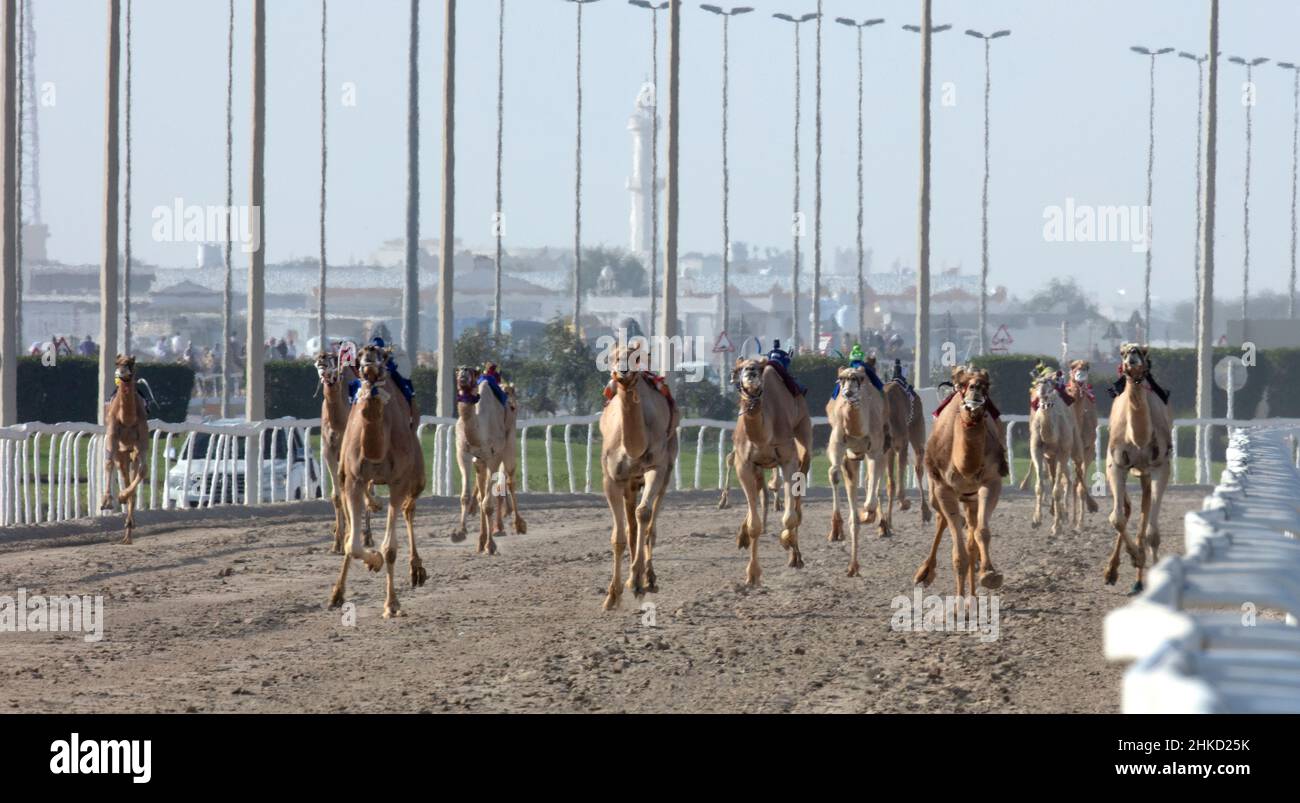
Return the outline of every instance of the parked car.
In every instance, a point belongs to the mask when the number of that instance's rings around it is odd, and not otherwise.
[[[216,504],[242,504],[245,499],[246,481],[245,438],[237,438],[235,458],[233,462],[215,454],[210,462],[207,458],[209,446],[218,435],[191,432],[180,445],[169,450],[167,458],[175,461],[167,474],[168,495],[174,504],[197,507],[211,496]],[[272,500],[272,488],[277,501],[286,499],[285,478],[289,478],[287,497],[296,500],[304,499],[304,472],[307,498],[322,497],[321,468],[318,458],[309,449],[305,450],[301,430],[287,429],[274,437],[268,431],[263,438],[261,473],[262,500]],[[243,424],[241,420],[211,422],[215,424]]]

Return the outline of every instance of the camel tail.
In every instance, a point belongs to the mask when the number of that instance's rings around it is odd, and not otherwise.
[[[1027,469],[1025,475],[1020,482],[1018,488],[1023,491],[1027,489],[1032,473],[1032,469]]]

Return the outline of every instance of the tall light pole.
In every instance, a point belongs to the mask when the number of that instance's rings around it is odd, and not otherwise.
[[[667,339],[678,335],[677,300],[679,186],[680,80],[681,45],[681,0],[671,0],[669,12],[668,75],[668,92],[666,203],[667,226],[665,243],[663,295],[663,319],[658,332]]]
[[[722,231],[723,235],[721,304],[722,332],[729,331],[729,273],[730,251],[729,199],[730,178],[729,173],[728,129],[729,95],[729,26],[731,17],[753,12],[753,7],[736,7],[726,10],[715,5],[703,4],[700,8],[722,16],[722,104],[721,141],[722,163]],[[720,376],[726,376],[726,353],[721,353],[720,358]],[[726,385],[725,381],[722,386],[725,394]]]
[[[1212,418],[1212,357],[1214,252],[1215,204],[1217,153],[1217,98],[1219,34],[1219,0],[1209,0],[1210,21],[1207,53],[1208,57],[1205,133],[1205,171],[1199,272],[1201,291],[1197,313],[1198,321],[1196,412],[1198,418],[1207,419]],[[1210,476],[1210,456],[1207,427],[1202,426],[1198,428],[1197,447],[1198,482],[1208,484]]]
[[[1208,57],[1200,56],[1184,51],[1179,51],[1178,56],[1196,63],[1198,69],[1196,163],[1196,231],[1194,276],[1195,276],[1194,300],[1196,309],[1193,310],[1193,324],[1194,342],[1199,342],[1199,317],[1197,313],[1201,291],[1200,271],[1201,251],[1201,235],[1203,227],[1203,218],[1201,206],[1203,187],[1202,165],[1204,97],[1204,64]]]
[[[18,331],[18,279],[19,269],[15,240],[18,230],[17,182],[15,172],[17,160],[17,83],[14,79],[17,67],[17,0],[0,0],[0,21],[3,25],[3,54],[0,58],[0,149],[4,160],[0,167],[0,269],[0,384],[0,427],[17,424],[16,391],[20,335]],[[110,18],[110,27],[115,26],[116,14]],[[114,64],[110,54],[110,67]]]
[[[1129,50],[1149,57],[1148,155],[1146,177],[1147,186],[1146,205],[1146,236],[1144,284],[1144,339],[1150,339],[1151,328],[1150,293],[1152,270],[1152,236],[1153,228],[1151,211],[1153,199],[1154,134],[1155,84],[1155,63],[1158,56],[1173,52],[1173,47],[1167,47],[1154,50],[1141,46],[1132,46]]]
[[[651,171],[651,242],[648,272],[649,300],[649,320],[646,334],[653,336],[657,325],[658,300],[656,291],[658,270],[659,220],[658,132],[659,128],[658,103],[658,12],[669,7],[669,0],[654,3],[649,0],[630,0],[628,4],[651,11],[651,81],[653,89],[651,114],[652,119],[650,167]]]
[[[231,352],[233,331],[231,327],[233,304],[233,214],[227,214],[224,247],[224,267],[222,305],[222,365],[220,411],[222,419],[229,418],[230,389],[233,359]],[[233,0],[228,1],[227,55],[225,176],[226,182],[226,210],[233,210],[233,65],[235,12]],[[252,344],[246,344],[246,353],[251,354]]]
[[[1253,68],[1268,62],[1267,58],[1261,57],[1250,59],[1234,56],[1227,59],[1232,63],[1247,67],[1244,103],[1246,116],[1245,161],[1243,203],[1243,275],[1241,312],[1242,318],[1242,341],[1248,340],[1248,312],[1250,249],[1250,207],[1251,165],[1253,130],[1253,107],[1255,103],[1255,90],[1253,82]]]
[[[984,168],[981,201],[981,229],[982,233],[980,299],[978,308],[979,354],[984,355],[987,349],[986,341],[989,262],[988,229],[988,217],[990,170],[990,107],[991,85],[990,54],[992,40],[1010,35],[1010,30],[1000,30],[988,35],[968,28],[966,34],[983,41],[984,47],[985,78],[984,101]]]
[[[113,392],[115,363],[118,341],[117,321],[119,281],[118,262],[119,142],[120,0],[109,0],[107,87],[105,142],[104,202],[103,208],[100,289],[101,315],[99,369],[99,404],[97,410],[99,421],[103,423],[104,409]],[[6,132],[5,165],[13,165],[12,141],[8,135],[13,129],[8,105],[6,105],[4,127]],[[3,227],[8,238],[13,235],[7,184]],[[12,73],[9,45],[6,41],[6,80]],[[5,259],[10,261],[10,244],[6,242]],[[12,25],[12,15],[6,11],[6,25]]]
[[[1290,271],[1288,289],[1288,318],[1295,319],[1296,256],[1297,250],[1297,176],[1300,139],[1300,65],[1288,62],[1278,62],[1278,66],[1291,71],[1293,79],[1293,127],[1291,189],[1291,238]]]
[[[455,412],[453,297],[454,297],[455,171],[456,0],[445,0],[444,51],[442,184],[438,310],[437,385],[436,403],[438,417],[451,417]]]
[[[810,330],[810,347],[820,354],[820,308],[822,245],[823,117],[822,108],[823,38],[822,34],[823,0],[817,0],[816,20],[815,93],[815,166],[814,219],[814,254]]]
[[[497,100],[496,173],[496,217],[494,221],[495,248],[494,267],[493,348],[500,348],[502,316],[502,266],[504,229],[503,192],[504,112],[504,70],[505,0],[499,0],[497,56],[498,67]]]
[[[800,208],[800,155],[799,136],[801,124],[801,74],[800,25],[819,17],[818,13],[814,12],[797,17],[782,13],[774,14],[774,18],[793,23],[794,39],[794,125],[793,148],[794,176],[794,196],[792,222],[793,252],[791,290],[792,312],[792,333],[789,348],[791,352],[797,351],[799,344],[799,294],[800,242],[804,229]]]
[[[576,89],[575,189],[574,252],[573,287],[574,296],[573,305],[573,330],[575,337],[581,337],[580,322],[582,293],[581,280],[581,270],[582,256],[581,252],[582,198],[582,116],[583,104],[582,59],[583,6],[599,0],[565,0],[576,5],[576,59],[575,63]]]
[[[864,234],[864,119],[863,115],[864,81],[863,29],[886,22],[883,18],[878,18],[861,21],[845,17],[837,17],[836,22],[856,29],[857,61],[857,228],[856,235],[857,257],[857,293],[858,341],[862,340],[865,327]]]
[[[123,257],[122,292],[123,326],[122,352],[129,355],[132,351],[131,303],[131,211],[132,103],[132,0],[125,0],[125,39],[124,44],[125,58],[124,95],[123,102],[124,114],[123,216],[122,225]]]
[[[326,252],[327,149],[327,0],[322,0],[321,5],[320,110],[320,137],[321,159],[319,218],[319,258],[317,326],[320,352],[327,352],[326,313],[327,263]]]
[[[405,266],[402,299],[403,328],[402,333],[403,349],[409,362],[408,371],[413,370],[418,361],[419,337],[419,214],[420,204],[419,181],[419,130],[420,126],[418,53],[419,33],[419,8],[417,0],[411,0],[409,11],[408,46],[407,147],[407,188],[405,234]]]
[[[951,25],[932,26],[932,0],[922,0],[922,22],[920,26],[904,25],[903,29],[922,35],[921,68],[921,179],[919,209],[919,241],[917,275],[915,332],[916,348],[912,381],[919,383],[929,383],[930,257],[931,120],[931,94],[932,34],[950,29]]]

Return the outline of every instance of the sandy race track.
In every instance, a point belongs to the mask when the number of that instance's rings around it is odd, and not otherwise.
[[[383,580],[353,564],[348,599],[356,604],[354,625],[324,606],[341,559],[328,554],[328,515],[320,503],[203,518],[141,520],[134,547],[112,545],[119,535],[86,525],[0,534],[0,594],[103,594],[106,625],[102,642],[87,644],[80,633],[0,633],[0,712],[498,712],[1117,712],[1121,668],[1102,661],[1101,618],[1124,600],[1134,572],[1125,558],[1118,586],[1104,587],[1101,577],[1111,541],[1104,511],[1088,517],[1083,534],[1029,529],[1030,495],[1007,491],[993,521],[994,557],[1005,576],[996,641],[971,633],[893,631],[891,600],[913,594],[911,578],[934,532],[915,509],[895,515],[896,535],[882,540],[865,524],[861,577],[846,578],[847,546],[826,543],[831,507],[825,489],[815,489],[805,505],[804,570],[788,569],[770,520],[762,544],[763,586],[744,588],[745,555],[734,545],[744,497],[733,489],[731,510],[717,511],[713,492],[669,494],[655,554],[660,591],[644,599],[654,604],[652,627],[631,593],[614,614],[600,609],[610,570],[608,511],[600,497],[520,496],[530,532],[500,539],[495,558],[474,554],[476,527],[465,543],[452,544],[453,500],[422,500],[416,528],[430,582],[413,591],[398,571],[403,619],[383,620]],[[1164,551],[1182,551],[1182,513],[1200,505],[1204,488],[1170,488],[1162,518]],[[932,593],[954,593],[949,540],[944,540]],[[399,571],[407,559],[404,535],[399,542]]]

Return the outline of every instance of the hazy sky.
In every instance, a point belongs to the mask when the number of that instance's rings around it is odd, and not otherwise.
[[[1205,51],[1209,0],[935,0],[934,22],[954,24],[934,41],[933,264],[979,269],[983,45],[962,31],[1012,28],[1013,36],[993,43],[991,281],[1024,295],[1053,275],[1074,276],[1107,304],[1140,297],[1144,257],[1126,243],[1045,242],[1044,208],[1067,203],[1113,206],[1145,203],[1148,61],[1127,49],[1133,44]],[[914,264],[917,244],[919,37],[899,26],[917,22],[920,0],[824,0],[824,243],[828,255],[855,242],[856,49],[853,31],[831,21],[835,16],[884,17],[888,22],[866,31],[866,239],[879,271],[898,259]],[[193,264],[194,245],[152,241],[150,211],[179,197],[189,204],[223,204],[227,2],[220,0],[135,0],[133,250],[143,259],[165,265]],[[329,4],[329,254],[334,262],[366,257],[383,240],[404,233],[407,6],[406,0],[335,0]],[[561,0],[507,0],[505,190],[508,246],[571,245],[573,228],[574,6]],[[99,260],[107,13],[104,0],[35,0],[38,78],[55,102],[40,109],[43,207],[53,257],[79,263]],[[755,245],[789,247],[792,182],[793,33],[770,13],[815,11],[815,0],[748,0],[759,10],[732,23],[732,237]],[[268,4],[267,250],[271,261],[316,253],[319,168],[319,1],[271,0]],[[631,144],[625,125],[649,66],[649,13],[619,0],[601,0],[584,11],[584,242],[627,246]],[[1194,229],[1196,66],[1171,54],[1158,60],[1153,260],[1155,303],[1191,296]],[[683,8],[681,249],[720,250],[720,20],[690,3]],[[497,2],[461,0],[458,25],[457,234],[469,246],[489,243],[494,190]],[[1252,290],[1285,290],[1290,258],[1292,76],[1270,63],[1256,69],[1252,211]],[[1245,69],[1225,62],[1221,71],[1217,296],[1232,297],[1241,292],[1245,108],[1241,101]],[[436,238],[439,226],[443,2],[424,1],[421,22],[421,235]],[[1300,61],[1300,4],[1291,0],[1223,0],[1220,44],[1225,54]],[[248,201],[251,1],[236,0],[236,203]],[[803,205],[812,215],[815,27],[804,25]],[[345,81],[356,87],[356,106],[343,105]]]

